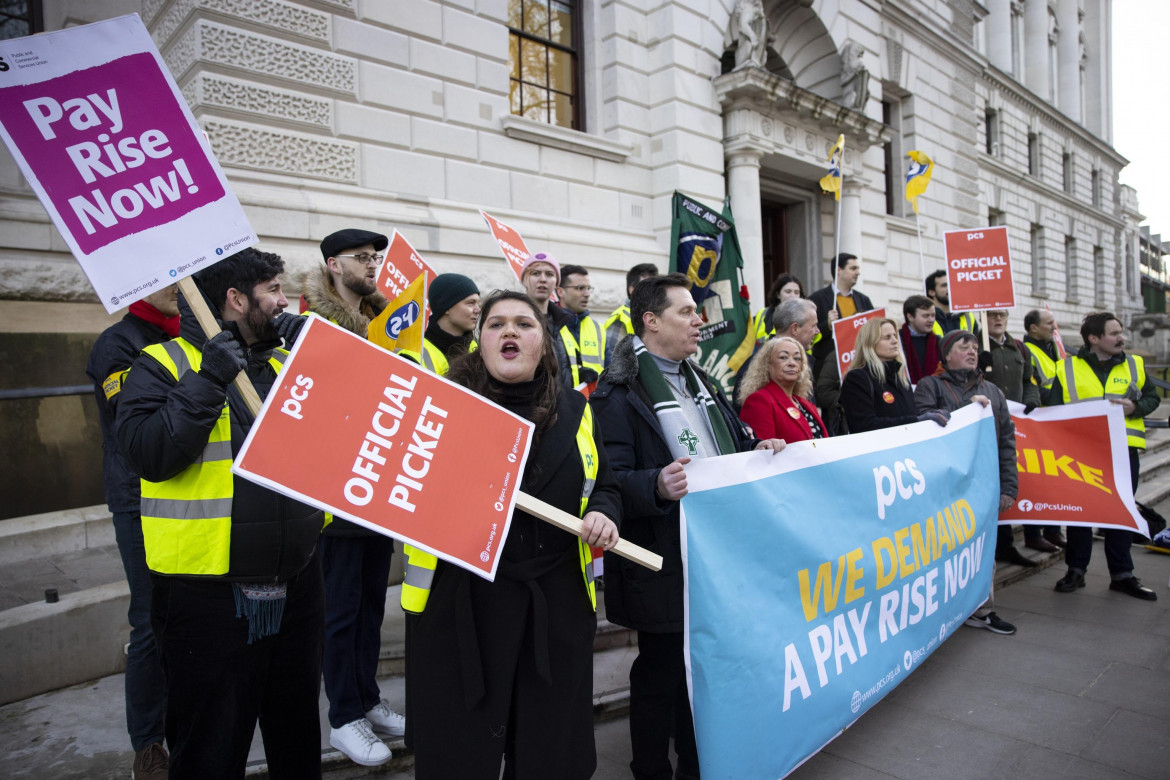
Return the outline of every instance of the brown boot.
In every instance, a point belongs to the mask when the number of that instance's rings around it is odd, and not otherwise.
[[[1059,530],[1049,532],[1045,532],[1042,537],[1050,543],[1059,548],[1064,549],[1067,543],[1065,537]]]
[[[166,780],[168,776],[169,764],[169,755],[161,743],[154,743],[136,752],[133,767],[133,774],[134,780]]]

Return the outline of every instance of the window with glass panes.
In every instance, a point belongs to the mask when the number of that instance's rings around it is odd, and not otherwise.
[[[509,0],[510,109],[512,114],[563,127],[582,129],[578,67],[578,3],[564,0]]]

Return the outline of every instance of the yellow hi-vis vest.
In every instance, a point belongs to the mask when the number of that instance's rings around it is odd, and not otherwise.
[[[1130,386],[1140,389],[1144,375],[1144,362],[1142,357],[1127,355],[1125,363],[1114,366],[1109,373],[1104,388],[1090,365],[1084,360],[1075,356],[1060,361],[1056,369],[1062,380],[1063,399],[1065,403],[1075,403],[1086,400],[1124,398]],[[1134,418],[1126,416],[1125,421],[1128,446],[1144,449],[1146,445],[1146,431],[1144,419],[1140,417]]]
[[[756,313],[754,320],[754,329],[757,342],[762,342],[772,337],[775,333],[774,325],[766,316],[768,309],[763,309]]]
[[[141,481],[140,511],[146,558],[149,569],[157,573],[213,576],[226,574],[229,569],[233,491],[231,435],[229,410],[226,399],[220,415],[199,458],[176,475],[162,482]],[[200,370],[202,356],[200,349],[180,337],[163,343],[148,345],[143,351],[169,371],[177,382],[186,372]],[[284,349],[273,350],[269,363],[278,374],[288,354]]]
[[[591,368],[599,375],[602,371],[605,352],[605,331],[599,328],[591,317],[585,316],[580,323],[580,340],[574,338],[568,326],[562,326],[559,334],[568,355],[572,374],[572,384],[576,387],[580,382],[580,367]]]
[[[449,361],[440,349],[425,338],[422,343],[423,347],[422,353],[411,350],[399,350],[398,354],[413,360],[430,372],[440,376],[445,376],[449,369]]]
[[[620,321],[628,334],[634,334],[634,329],[629,305],[623,304],[608,317],[603,326],[604,330],[608,331],[613,324]]]
[[[974,333],[978,320],[974,313],[969,312],[965,312],[960,315],[960,330],[965,330]],[[936,320],[933,324],[932,329],[933,333],[941,339],[945,334],[940,323]]]
[[[1053,360],[1042,348],[1035,344],[1025,341],[1025,345],[1029,350],[1033,359],[1034,379],[1039,386],[1045,388],[1051,388],[1057,369],[1057,361]]]
[[[405,544],[404,549],[407,555],[405,574],[401,595],[401,604],[404,611],[420,614],[424,611],[428,600],[437,560],[434,556]],[[599,467],[596,443],[593,437],[593,420],[591,407],[586,404],[576,435],[576,443],[585,474],[578,516],[583,516],[594,487]],[[591,548],[582,538],[577,539],[580,566],[592,608],[596,611],[596,589],[593,573]]]

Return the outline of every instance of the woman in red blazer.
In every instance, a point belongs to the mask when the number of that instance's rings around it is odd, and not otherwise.
[[[752,428],[758,438],[779,438],[789,442],[828,437],[827,429],[815,407],[808,399],[811,394],[812,382],[805,351],[797,341],[790,337],[778,337],[765,342],[749,366],[748,372],[740,386],[741,419]]]

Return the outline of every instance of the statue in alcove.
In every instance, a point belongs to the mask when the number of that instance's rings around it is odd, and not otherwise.
[[[848,42],[842,50],[842,69],[841,74],[842,96],[840,101],[845,107],[862,110],[869,98],[869,72],[862,61],[865,51],[861,45],[855,42]]]
[[[767,59],[767,47],[771,42],[768,37],[768,21],[763,6],[762,0],[738,0],[732,12],[729,26],[725,34],[724,45],[725,50],[735,48],[735,60],[734,71],[747,67],[764,67]]]

